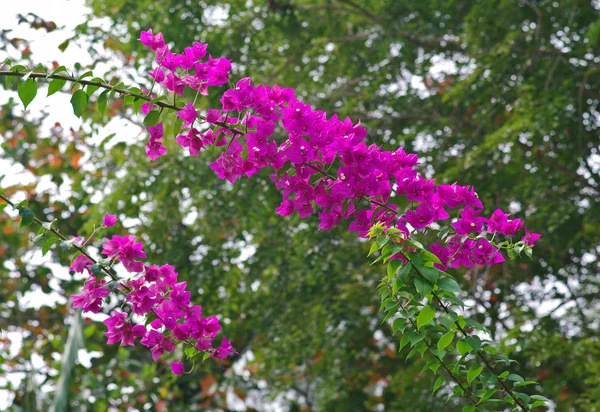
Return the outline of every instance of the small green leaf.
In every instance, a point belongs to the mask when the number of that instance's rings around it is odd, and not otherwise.
[[[63,72],[67,73],[67,70],[65,66],[60,66],[54,70],[49,74],[45,77],[49,78],[53,75],[57,74],[61,72]]]
[[[371,255],[378,250],[379,250],[380,247],[378,243],[374,241],[370,248],[369,252],[367,256],[369,256]]]
[[[42,255],[45,256],[53,245],[58,242],[60,241],[60,239],[56,237],[55,237],[48,239],[42,248]]]
[[[54,94],[62,89],[66,83],[66,80],[62,79],[52,79],[49,84],[47,96],[50,96]]]
[[[88,95],[82,90],[77,90],[73,95],[71,99],[71,103],[75,114],[79,119],[83,112],[87,107],[89,102]]]
[[[104,115],[106,108],[108,97],[109,90],[106,90],[100,94],[97,102],[98,110],[102,116],[103,115]]]
[[[438,377],[435,382],[434,385],[432,393],[433,394],[439,389],[444,382],[445,381],[445,377],[446,376],[442,375]]]
[[[423,340],[425,336],[425,334],[421,334],[417,332],[413,331],[408,333],[408,338],[411,343],[413,346]]]
[[[87,91],[88,97],[90,97],[101,87],[95,84],[88,84],[87,87]],[[97,78],[93,78],[91,81],[98,83],[104,83],[103,79],[99,78],[95,77]]]
[[[481,341],[479,337],[475,336],[470,336],[466,338],[465,337],[465,342],[476,352],[480,349],[481,345]]]
[[[111,98],[117,93],[117,89],[122,89],[124,88],[124,84],[125,83],[121,82],[112,87],[112,89],[110,90],[108,98],[110,99]]]
[[[424,248],[424,246],[419,242],[415,240],[405,240],[404,245],[414,247],[414,248],[423,250]]]
[[[184,122],[182,118],[177,117],[174,123],[173,130],[173,137],[176,137],[179,133],[180,132]],[[286,169],[282,168],[284,171],[285,173],[285,170]]]
[[[19,223],[19,228],[29,226],[34,220],[34,214],[32,210],[28,208],[24,207],[23,207],[19,209],[19,216],[21,217],[21,221]]]
[[[421,253],[423,253],[424,260],[427,261],[433,262],[441,265],[442,263],[438,257],[432,253],[426,250],[425,250]]]
[[[143,104],[146,103],[146,100],[140,98],[136,98],[133,105],[134,112],[138,113],[140,109]]]
[[[533,403],[530,407],[531,409],[536,408],[540,406],[544,406],[547,404],[543,401],[537,401]]]
[[[482,371],[483,367],[480,365],[473,365],[468,371],[467,376],[467,380],[469,384],[476,378],[477,378]]]
[[[414,283],[415,287],[420,295],[424,297],[433,291],[433,284],[431,284],[428,280],[418,277],[414,279]]]
[[[93,72],[92,71],[88,71],[86,72],[80,76],[79,75],[78,81],[84,79],[84,78],[93,76]]]
[[[433,320],[435,316],[435,309],[431,306],[425,306],[421,311],[418,316],[417,319],[417,325],[418,329],[419,329],[423,328],[421,327],[427,324]]]
[[[18,90],[18,95],[25,107],[26,108],[32,102],[35,97],[37,93],[38,86],[37,82],[33,79],[29,79],[24,82],[18,84],[17,92]]]
[[[476,407],[471,405],[468,405],[463,407],[462,412],[472,412],[476,411]],[[462,397],[462,394],[461,395]]]
[[[462,340],[461,340],[457,342],[457,349],[461,355],[464,355],[472,351],[472,349],[467,343]]]
[[[400,342],[399,351],[399,352],[410,342],[409,338],[409,334],[408,333],[404,333],[402,337]]]
[[[100,265],[96,264],[93,265],[87,267],[89,268],[89,269],[94,275],[99,276],[102,274],[102,269]]]
[[[438,280],[440,272],[435,268],[425,267],[420,267],[419,270],[422,275],[433,284],[435,285]]]
[[[409,276],[412,269],[412,265],[409,263],[405,264],[400,270],[398,274],[398,281],[401,282],[401,285],[407,285]]]
[[[187,358],[190,359],[194,358],[198,353],[200,353],[197,349],[191,346],[187,346],[186,348],[185,346],[184,352]]]
[[[387,274],[388,282],[392,280],[393,277],[402,264],[402,261],[398,259],[393,259],[395,260],[390,261],[387,266]]]
[[[402,318],[398,318],[393,321],[392,326],[393,335],[394,335],[399,331],[403,332],[405,329],[407,325],[407,321]]]
[[[440,290],[443,290],[448,291],[453,293],[457,293],[461,292],[460,286],[458,284],[454,279],[446,278],[448,277],[443,277],[443,278],[439,280],[438,286]]]
[[[159,119],[160,115],[159,111],[157,111],[153,110],[148,113],[144,119],[144,126],[148,127],[156,125]]]
[[[487,390],[483,396],[481,398],[478,403],[478,405],[483,403],[486,401],[497,392],[498,392],[498,390],[494,388]]]
[[[509,374],[506,379],[517,382],[522,383],[524,382],[524,378],[517,374]]]
[[[70,39],[68,39],[66,40],[57,47],[63,52],[65,51],[68,46],[70,42]]]
[[[134,103],[135,99],[135,97],[131,95],[126,95],[124,98],[124,105],[129,105]]]
[[[438,350],[441,351],[450,344],[451,344],[453,340],[455,335],[454,332],[450,331],[443,335],[439,340],[437,344]]]

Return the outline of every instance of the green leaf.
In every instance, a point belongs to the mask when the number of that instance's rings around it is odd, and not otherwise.
[[[100,94],[97,102],[98,110],[102,116],[103,115],[104,115],[106,108],[108,97],[109,90],[106,90]]]
[[[144,126],[148,127],[156,125],[159,119],[160,115],[159,111],[158,111],[153,110],[148,113],[144,119]]]
[[[124,87],[124,83],[122,82],[119,83],[113,86],[109,93],[108,99],[109,97],[109,99],[113,97],[117,91],[116,89],[123,89]]]
[[[471,405],[468,405],[463,407],[462,412],[472,412],[476,411],[476,407]],[[462,397],[462,394],[461,395]]]
[[[89,102],[88,95],[82,90],[77,90],[73,95],[71,99],[71,103],[73,108],[74,113],[79,119],[83,112],[87,107]]]
[[[401,285],[407,285],[409,276],[412,269],[412,265],[409,263],[405,264],[400,270],[398,274],[398,281],[401,282]]]
[[[506,379],[517,382],[522,383],[524,382],[524,378],[517,374],[509,374]]]
[[[180,132],[184,121],[181,118],[177,117],[174,123],[173,130],[173,137],[176,137],[179,133]],[[285,170],[284,171],[285,173]]]
[[[442,375],[438,377],[435,382],[434,385],[432,393],[433,394],[440,388],[445,381],[445,377],[446,376]]]
[[[399,352],[410,342],[409,335],[408,333],[404,333],[400,341]]]
[[[414,247],[414,248],[423,250],[424,248],[424,246],[419,242],[415,240],[405,240],[404,245]]]
[[[135,97],[131,95],[126,95],[124,98],[124,105],[129,105],[134,103],[135,99]]]
[[[461,340],[457,342],[457,349],[461,355],[464,355],[472,351],[472,348],[463,340]]]
[[[65,51],[68,46],[70,42],[70,39],[68,39],[66,40],[57,47],[63,52]]]
[[[450,344],[451,344],[454,338],[455,334],[454,332],[450,331],[443,335],[439,340],[437,344],[437,347],[439,351],[441,351]]]
[[[423,340],[425,336],[425,334],[423,334],[413,331],[412,331],[408,333],[408,338],[411,343],[413,346]]]
[[[414,279],[414,283],[415,287],[420,295],[424,297],[433,291],[433,284],[431,284],[428,280],[418,277]]]
[[[67,81],[63,79],[52,79],[49,84],[47,96],[50,96],[61,90],[63,88]]]
[[[188,347],[185,347],[184,352],[186,356],[188,359],[192,359],[194,357],[199,353],[201,352],[196,349],[196,348],[190,346],[186,346]]]
[[[55,237],[48,239],[42,248],[42,255],[45,256],[53,245],[58,242],[60,241],[60,239],[56,237]]]
[[[98,90],[100,86],[93,84],[88,84],[87,87],[87,91],[88,97],[90,97]],[[104,83],[103,79],[95,77],[91,81],[98,83]]]
[[[93,72],[92,71],[88,71],[86,72],[80,76],[79,75],[78,81],[84,79],[84,78],[93,76]]]
[[[373,243],[370,248],[369,252],[367,256],[369,256],[373,254],[375,252],[381,248],[377,242],[373,242]]]
[[[32,102],[35,97],[37,93],[38,86],[37,82],[33,79],[29,79],[24,82],[19,83],[17,90],[18,91],[18,95],[25,107],[26,108]]]
[[[432,253],[426,250],[425,249],[422,253],[425,261],[433,262],[441,265],[442,263],[438,257]]]
[[[134,112],[138,113],[141,107],[146,101],[146,100],[140,98],[136,98],[133,105]]]
[[[63,72],[67,73],[68,74],[67,70],[65,66],[60,66],[54,70],[49,74],[45,77],[49,78],[53,75]]]
[[[418,329],[419,329],[423,328],[421,327],[427,324],[433,320],[435,316],[435,309],[431,306],[428,305],[423,308],[419,314],[417,318],[417,325]]]
[[[531,405],[530,406],[531,409],[536,408],[540,406],[544,406],[547,404],[543,401],[537,401],[535,402]]]
[[[402,318],[398,318],[393,321],[392,326],[393,335],[394,335],[399,331],[403,332],[405,329],[407,325],[407,321]]]
[[[481,345],[481,341],[479,337],[475,336],[470,336],[466,338],[465,337],[465,342],[476,352],[480,349]]]
[[[479,376],[482,371],[483,367],[480,365],[473,365],[468,371],[467,376],[467,380],[470,385],[472,381]]]
[[[460,286],[458,284],[454,279],[446,278],[448,277],[442,277],[444,278],[440,279],[437,285],[441,291],[442,290],[448,291],[453,293],[457,293],[461,292]]]
[[[492,396],[499,391],[498,390],[498,389],[493,388],[488,390],[485,393],[480,399],[478,403],[478,405],[483,403],[485,402]]]
[[[390,261],[387,266],[387,271],[388,281],[391,281],[393,277],[402,264],[402,261],[398,259],[393,259],[395,260]]]
[[[19,216],[21,217],[21,221],[19,223],[19,228],[29,226],[34,220],[34,214],[32,210],[28,208],[23,207],[19,209]]]
[[[102,274],[102,269],[100,265],[96,264],[88,266],[88,268],[94,275],[99,276]]]
[[[438,280],[440,272],[436,268],[424,267],[420,267],[419,270],[422,275],[433,284],[435,285]]]

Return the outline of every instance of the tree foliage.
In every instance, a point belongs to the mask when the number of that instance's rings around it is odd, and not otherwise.
[[[76,36],[111,50],[126,61],[137,60],[144,71],[151,63],[136,40],[140,28],[153,27],[181,47],[195,40],[207,41],[214,52],[242,63],[233,69],[260,82],[293,85],[307,102],[366,121],[370,134],[387,148],[401,144],[421,156],[440,182],[467,181],[476,186],[485,204],[512,208],[544,237],[532,263],[503,264],[487,270],[470,270],[459,281],[475,298],[471,316],[488,322],[494,338],[504,341],[503,351],[519,361],[516,372],[538,381],[559,409],[599,409],[597,391],[600,364],[589,354],[598,353],[597,332],[599,167],[598,112],[600,18],[593,4],[583,1],[331,1],[216,2],[202,7],[182,1],[91,1],[94,15],[114,20],[111,32],[84,23]],[[280,200],[265,176],[228,185],[203,166],[212,154],[182,162],[170,159],[165,167],[148,166],[142,146],[120,143],[111,135],[96,147],[86,141],[107,118],[81,111],[89,130],[65,131],[59,124],[47,131],[9,102],[1,110],[2,157],[22,166],[36,177],[34,183],[17,188],[26,191],[35,214],[49,221],[60,216],[61,232],[88,234],[105,211],[117,210],[142,232],[151,249],[178,267],[208,312],[221,313],[243,359],[240,373],[231,362],[205,365],[196,373],[154,382],[163,369],[143,361],[149,354],[102,346],[94,322],[84,328],[86,350],[102,352],[89,369],[78,365],[72,378],[71,406],[90,405],[90,393],[101,410],[106,405],[142,407],[146,402],[178,410],[184,405],[223,408],[231,391],[248,406],[261,410],[253,398],[287,397],[291,409],[303,406],[328,410],[371,410],[380,404],[391,410],[444,409],[447,394],[442,390],[431,396],[434,378],[420,373],[425,363],[417,356],[404,363],[392,330],[373,321],[380,302],[374,293],[381,269],[363,265],[369,247],[342,229],[317,233],[315,222],[277,219],[271,213]],[[11,304],[29,290],[75,292],[79,282],[53,273],[52,265],[28,265],[27,235],[14,236],[12,223],[3,220],[0,253],[12,262],[0,266],[3,320],[27,332],[19,355],[2,354],[11,369],[31,371],[32,354],[40,354],[48,365],[56,368],[67,332],[61,321],[68,310],[64,304],[35,311]],[[58,202],[35,186],[43,178],[71,187],[72,194]],[[14,403],[26,406],[33,392],[26,378]],[[105,110],[131,118],[128,108],[115,102]],[[539,302],[554,303],[539,317]],[[21,86],[17,94],[35,94],[30,87]],[[84,97],[72,95],[79,107]],[[217,104],[207,98],[207,108]]]

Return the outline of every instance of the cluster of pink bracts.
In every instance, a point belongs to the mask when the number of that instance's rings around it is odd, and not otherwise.
[[[174,352],[177,343],[184,342],[219,359],[223,359],[235,351],[225,336],[220,346],[214,349],[212,343],[221,327],[216,316],[203,317],[201,306],[191,305],[190,292],[186,290],[186,282],[177,282],[178,275],[173,266],[166,264],[160,267],[156,265],[147,266],[137,259],[147,258],[141,242],[136,242],[136,236],[128,235],[123,237],[115,236],[105,242],[102,252],[108,258],[122,263],[126,270],[132,273],[139,273],[143,275],[123,283],[119,286],[131,308],[132,313],[147,318],[156,318],[147,324],[133,324],[126,313],[115,310],[113,315],[104,321],[109,331],[105,333],[109,344],[117,343],[134,346],[136,338],[140,338],[140,343],[150,349],[155,362],[166,352]],[[69,268],[78,273],[88,271],[90,275],[84,286],[82,293],[73,296],[73,306],[82,308],[84,312],[98,313],[105,298],[110,294],[104,279],[99,279],[91,273],[92,261],[84,255],[78,255]],[[109,227],[115,224],[117,216],[107,215],[104,219],[104,226]],[[183,366],[181,362],[174,362],[171,370],[177,374],[183,373]]]

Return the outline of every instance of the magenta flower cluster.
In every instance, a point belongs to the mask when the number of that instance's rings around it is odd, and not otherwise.
[[[105,334],[109,344],[116,343],[133,346],[137,337],[140,344],[150,349],[153,358],[156,362],[165,352],[173,353],[178,343],[182,342],[216,358],[223,359],[236,351],[225,336],[220,346],[213,349],[213,342],[221,328],[217,316],[203,317],[201,307],[190,303],[190,292],[186,290],[186,281],[178,282],[178,275],[173,266],[166,264],[161,266],[145,264],[139,260],[146,257],[142,242],[137,242],[135,235],[115,236],[104,242],[102,254],[112,261],[122,263],[126,270],[140,275],[117,286],[124,294],[133,314],[145,319],[145,323],[134,324],[127,313],[116,310],[104,323],[109,328]],[[88,272],[90,276],[80,294],[73,295],[73,307],[82,307],[84,312],[98,313],[104,300],[110,293],[105,280],[97,278],[92,272],[93,263],[86,255],[79,255],[73,261],[69,269],[78,273]],[[104,220],[105,226],[113,226],[117,220],[115,215],[107,215]],[[183,373],[182,365],[178,363],[172,367],[174,373]]]
[[[408,239],[413,232],[436,226],[451,226],[451,231],[444,241],[431,245],[431,250],[442,262],[440,269],[496,264],[505,260],[499,249],[482,234],[512,236],[523,228],[523,222],[498,209],[488,217],[483,214],[483,205],[473,187],[455,184],[436,184],[434,179],[428,179],[419,174],[416,167],[419,163],[417,155],[407,153],[401,148],[388,152],[374,144],[366,145],[367,132],[362,124],[314,109],[296,98],[293,89],[277,86],[253,85],[249,78],[244,78],[222,94],[220,110],[208,109],[203,128],[194,127],[200,118],[192,103],[187,103],[177,114],[185,122],[176,142],[195,156],[208,146],[226,146],[216,161],[209,165],[220,177],[232,183],[244,175],[249,177],[267,167],[276,172],[270,176],[277,188],[282,191],[282,203],[275,211],[283,217],[298,212],[302,219],[317,212],[321,230],[331,229],[344,220],[350,220],[349,229],[364,238],[373,224],[378,222],[400,229]],[[160,66],[150,74],[156,79],[155,72],[165,69],[169,72],[163,83],[168,90],[180,94],[184,88],[175,90],[165,83],[167,78],[182,78],[181,82],[195,90],[198,83],[209,85],[225,84],[231,64],[225,59],[214,59],[204,64],[197,60],[205,56],[207,45],[196,43],[181,54],[171,54],[160,33],[154,36],[151,31],[142,33],[140,41],[156,52],[155,60]],[[532,246],[540,235],[527,231],[522,240],[528,247]],[[403,211],[392,201],[403,197],[410,206]],[[153,160],[165,152],[154,150],[149,155]],[[214,81],[211,76],[219,77],[219,81]],[[196,74],[187,74],[193,68]]]

